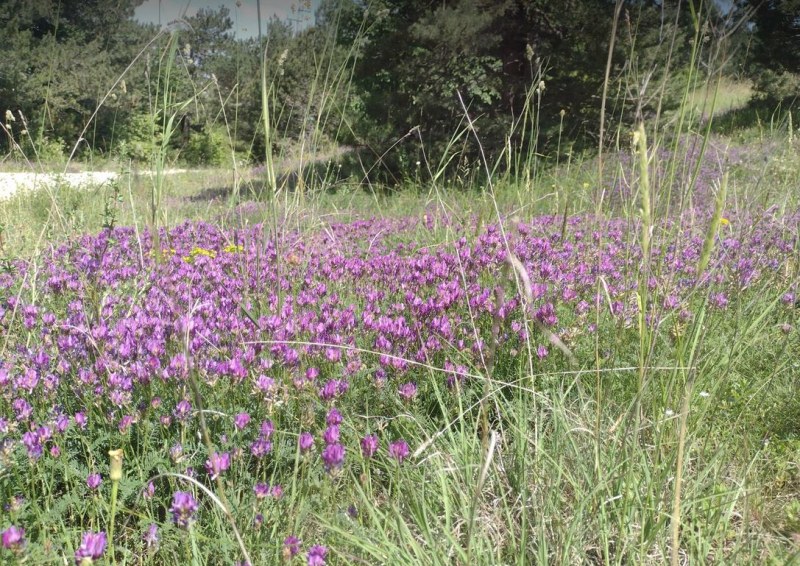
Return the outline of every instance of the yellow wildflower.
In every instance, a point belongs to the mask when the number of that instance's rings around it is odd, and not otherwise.
[[[223,249],[223,252],[232,254],[243,253],[243,247],[240,245],[230,244]]]

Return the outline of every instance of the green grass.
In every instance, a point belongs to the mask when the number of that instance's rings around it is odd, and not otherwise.
[[[800,354],[795,311],[779,309],[776,298],[788,282],[770,278],[732,303],[732,309],[689,322],[676,338],[666,327],[646,337],[650,353],[641,360],[643,337],[637,330],[604,322],[598,330],[598,360],[576,371],[554,357],[532,374],[512,357],[500,358],[481,396],[452,401],[439,395],[400,409],[397,418],[381,420],[421,452],[403,467],[388,460],[364,468],[357,462],[335,477],[319,476],[305,463],[284,455],[293,491],[268,509],[266,528],[249,529],[254,513],[240,505],[255,478],[232,474],[220,487],[237,510],[234,516],[255,564],[278,563],[283,534],[296,531],[304,541],[323,540],[332,550],[330,563],[411,564],[662,564],[670,558],[675,469],[682,469],[680,553],[694,563],[785,564],[798,558],[793,541],[800,529],[800,510],[796,503],[800,477],[794,464],[800,451],[800,431],[796,424],[796,367]],[[494,194],[420,187],[391,197],[352,187],[308,197],[304,203],[242,191],[238,210],[230,200],[228,171],[191,173],[165,178],[164,214],[170,224],[193,218],[232,227],[269,219],[274,210],[308,235],[333,222],[372,216],[415,217],[443,208],[464,219],[492,222],[496,209],[521,219],[567,211],[569,216],[591,210],[585,184],[593,165],[589,162],[549,171],[530,192],[500,185]],[[147,179],[122,176],[115,193],[110,187],[56,190],[53,194],[21,195],[0,205],[6,255],[33,258],[56,241],[98,231],[112,215],[115,224],[144,226],[149,190]],[[170,469],[157,428],[142,422],[141,445],[126,460],[117,527],[117,564],[174,564],[190,556],[202,563],[228,562],[239,551],[225,516],[206,503],[196,547],[186,549],[176,528],[163,521],[161,548],[156,555],[136,552],[139,524],[165,519],[152,503],[143,514],[136,497],[154,466]],[[84,527],[100,527],[109,510],[103,497],[66,501],[50,488],[80,489],[82,471],[48,462],[25,480],[6,467],[1,475],[5,484],[28,492],[27,512],[39,517],[51,538],[75,541],[73,530],[46,517],[82,516]],[[736,168],[728,201],[733,209],[776,204],[789,213],[797,204],[791,172],[798,170],[796,152],[778,137],[766,164],[744,162]],[[245,394],[207,392],[203,401],[207,410],[230,415],[249,403]],[[412,233],[417,247],[449,247],[458,230],[444,227]],[[84,465],[104,470],[101,438],[72,438],[83,445]],[[37,542],[34,560],[51,561],[58,555]],[[374,391],[364,388],[360,405],[381,404]],[[576,350],[580,359],[595,359],[590,340]],[[187,437],[184,451],[203,450]],[[486,435],[481,412],[488,414],[490,437]],[[794,326],[787,335],[777,327],[781,322]],[[220,422],[212,416],[209,427],[219,431]],[[730,229],[744,234],[752,227],[734,226]],[[678,467],[679,446],[685,456]]]
[[[464,307],[458,312],[470,337],[479,335],[489,344],[487,358],[469,363],[470,380],[453,391],[444,387],[444,359],[471,359],[454,344],[409,370],[421,393],[409,402],[397,397],[399,376],[378,387],[369,377],[379,365],[373,333],[357,330],[352,341],[368,361],[339,407],[347,416],[341,432],[349,453],[344,468],[326,474],[316,453],[302,454],[296,449],[298,432],[312,430],[319,437],[327,408],[312,389],[293,390],[294,369],[278,367],[269,372],[284,389],[272,402],[260,402],[251,385],[261,370],[252,362],[243,381],[205,382],[195,370],[178,386],[155,375],[141,392],[141,419],[126,433],[111,425],[101,401],[89,402],[90,425],[84,432],[71,427],[61,440],[62,455],[29,461],[20,443],[0,453],[0,495],[9,510],[0,527],[24,523],[30,542],[20,553],[0,548],[0,560],[24,565],[72,562],[82,531],[114,531],[114,541],[103,560],[118,564],[230,564],[250,556],[254,564],[302,563],[306,556],[286,557],[283,542],[288,535],[329,547],[328,564],[488,565],[503,564],[787,564],[800,561],[800,405],[797,401],[800,343],[797,305],[782,302],[783,294],[798,287],[800,247],[796,217],[800,205],[798,136],[789,136],[788,109],[774,109],[767,121],[749,105],[751,86],[725,78],[712,105],[713,90],[687,88],[686,101],[658,127],[644,123],[637,138],[618,127],[619,147],[603,156],[540,157],[535,148],[499,159],[520,168],[519,175],[482,174],[488,162],[467,163],[463,177],[445,177],[445,164],[421,163],[399,191],[371,185],[362,177],[339,180],[332,171],[340,150],[328,148],[305,176],[292,174],[297,161],[311,162],[304,146],[256,174],[214,168],[155,177],[122,163],[116,183],[20,194],[0,203],[0,276],[27,275],[3,290],[9,323],[2,327],[0,358],[19,361],[10,371],[19,379],[36,347],[55,348],[50,337],[23,324],[9,297],[45,307],[64,317],[78,300],[86,311],[86,334],[153,292],[146,278],[107,285],[82,273],[80,296],[47,294],[40,279],[57,246],[69,243],[69,257],[80,257],[78,239],[113,226],[133,227],[137,243],[155,226],[193,230],[202,221],[222,231],[257,226],[274,247],[259,239],[231,242],[213,254],[201,237],[179,255],[162,242],[163,257],[142,263],[153,281],[173,266],[202,265],[211,254],[231,273],[246,272],[245,253],[256,249],[257,263],[275,254],[274,267],[286,281],[268,290],[249,280],[229,314],[258,321],[321,282],[342,304],[364,309],[366,301],[354,286],[328,279],[303,280],[318,252],[345,240],[344,256],[368,257],[371,250],[418,256],[478,247],[490,225],[498,226],[500,250],[531,221],[548,222],[536,245],[579,247],[578,231],[587,233],[589,251],[617,249],[619,264],[605,272],[599,252],[584,267],[602,274],[582,315],[557,300],[558,333],[570,355],[562,355],[524,308],[516,321],[530,329],[529,339],[515,339],[507,321]],[[766,225],[790,243],[789,249],[765,251],[777,262],[750,285],[726,287],[728,307],[715,308],[703,286],[682,287],[684,280],[708,269],[732,278],[738,267],[719,262],[731,240],[746,240]],[[232,417],[243,410],[276,423],[273,453],[262,463],[238,456],[228,472],[211,481],[202,466],[212,452],[246,444],[245,433],[232,429]],[[492,305],[515,297],[521,304],[534,303],[531,286],[547,276],[511,265],[479,273]],[[371,432],[408,441],[413,455],[400,464],[382,452],[370,462],[359,454],[359,440]],[[678,144],[689,134],[723,156],[710,169],[727,174],[727,195]],[[201,503],[197,521],[188,531],[172,522],[168,508],[176,490],[192,491]],[[375,217],[402,221],[402,227],[348,241],[334,226]],[[156,416],[182,399],[192,400],[196,420],[163,427]],[[691,250],[681,271],[666,261],[640,264],[637,249],[668,255],[671,248]],[[124,446],[123,477],[110,498],[108,450]],[[657,326],[638,314],[625,318],[610,311],[651,300]],[[235,334],[223,337],[217,358],[224,362],[246,347]],[[187,102],[171,100],[167,75],[161,101],[164,124]],[[284,497],[256,499],[252,486],[258,482],[283,485]],[[471,123],[457,132],[445,153],[459,160],[457,145],[476,133]],[[158,550],[145,548],[141,532],[152,523],[161,529]],[[170,356],[188,352],[185,335],[165,337]],[[344,363],[319,363],[324,379],[342,376]],[[385,299],[381,313],[390,313],[408,299],[399,293]],[[183,282],[188,289],[214,285],[196,271]],[[97,470],[105,480],[98,492],[87,492],[86,477]],[[1,417],[13,414],[11,390],[0,395]],[[675,289],[684,289],[679,307],[661,307]],[[77,411],[83,401],[68,390],[60,401]],[[168,166],[166,136],[153,170]],[[36,398],[37,415],[49,414],[53,400]],[[266,78],[262,86],[265,110],[274,111]],[[346,84],[347,61],[330,81]],[[326,89],[321,61],[313,87]],[[539,128],[532,106],[529,121],[521,128]],[[319,128],[311,145],[325,147]],[[144,496],[151,480],[156,496]],[[179,441],[182,454],[169,453]]]

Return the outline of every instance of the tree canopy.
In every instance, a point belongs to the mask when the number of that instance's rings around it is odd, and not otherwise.
[[[642,114],[654,114],[675,103],[679,94],[669,78],[712,63],[750,69],[763,91],[800,73],[800,0],[737,0],[732,11],[696,0],[623,0],[615,23],[615,0],[323,0],[312,25],[299,31],[286,21],[270,20],[262,40],[237,38],[233,31],[235,14],[225,7],[204,10],[163,31],[131,19],[141,0],[8,0],[0,5],[0,99],[8,116],[2,148],[58,152],[75,143],[91,119],[81,150],[134,159],[148,159],[147,145],[158,135],[159,92],[163,92],[165,57],[174,57],[168,88],[173,99],[187,102],[181,108],[182,134],[171,141],[176,156],[199,161],[219,159],[223,145],[255,163],[284,144],[346,144],[364,150],[397,178],[422,154],[444,160],[455,144],[468,153],[476,150],[461,132],[468,116],[478,128],[484,149],[490,154],[510,145],[521,148],[531,144],[544,151],[554,150],[563,137],[578,145],[595,146],[611,32],[615,32],[609,90],[615,102],[606,109],[608,121],[627,122]],[[723,62],[713,59],[709,40],[729,32],[742,47]],[[267,149],[262,123],[262,85],[267,89],[275,135]],[[262,57],[266,57],[266,84],[262,84]],[[731,26],[736,17],[747,18],[745,25]],[[172,53],[166,47],[173,40],[179,43]]]

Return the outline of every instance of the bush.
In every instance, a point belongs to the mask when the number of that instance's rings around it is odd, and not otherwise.
[[[145,113],[132,114],[121,130],[118,141],[113,150],[114,154],[125,160],[131,159],[136,162],[146,162],[152,157],[156,141],[155,137],[158,133],[158,127],[154,125],[152,115]]]
[[[61,138],[52,139],[45,136],[39,137],[35,140],[27,135],[23,135],[19,141],[21,149],[26,159],[44,164],[63,164],[65,160],[65,143]]]
[[[190,137],[181,155],[188,164],[197,165],[219,166],[229,164],[231,159],[230,146],[226,133],[221,127],[207,126],[203,132],[197,133],[193,133]]]

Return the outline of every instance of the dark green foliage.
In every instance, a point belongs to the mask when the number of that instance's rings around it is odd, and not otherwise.
[[[791,102],[797,99],[798,87],[800,87],[800,70],[800,0],[738,0],[737,10],[744,16],[749,16],[750,25],[747,36],[751,43],[748,62],[749,74],[754,81],[757,97],[772,106],[782,102]]]
[[[753,10],[751,19],[753,32],[758,41],[753,51],[753,57],[760,64],[778,73],[789,72],[800,73],[800,0],[739,0],[738,5],[741,10]]]
[[[40,146],[48,140],[63,139],[72,144],[118,75],[121,63],[128,64],[133,58],[133,48],[141,47],[141,28],[128,20],[141,0],[130,0],[111,4],[99,1],[31,1],[13,0],[0,6],[0,49],[5,54],[0,63],[0,98],[4,105],[3,112],[10,110],[18,119],[11,133],[23,147]],[[98,116],[94,134],[101,130],[100,139],[92,135],[91,144],[101,149],[110,141],[111,135],[102,129],[112,127],[118,108],[118,100],[109,100]],[[0,144],[9,149],[11,141],[4,136]],[[130,43],[133,38],[140,45]]]
[[[504,150],[527,156],[596,147],[605,69],[616,4],[615,0],[449,0],[322,0],[313,25],[297,32],[290,23],[273,19],[266,26],[262,41],[236,38],[233,29],[241,14],[237,8],[204,8],[169,29],[179,35],[170,88],[173,104],[190,103],[180,112],[181,128],[171,140],[169,156],[203,161],[211,135],[227,137],[239,154],[259,162],[267,154],[303,147],[304,152],[324,151],[326,143],[352,146],[353,172],[399,186],[408,180],[425,181],[429,168],[467,185],[481,180],[475,136],[465,134],[469,114],[491,164]],[[0,144],[9,151],[17,141],[30,159],[43,152],[56,161],[73,147],[88,122],[81,149],[143,161],[152,158],[152,142],[160,142],[157,128],[143,128],[143,115],[160,125],[158,96],[168,34],[130,19],[140,1],[8,0],[0,8],[0,100],[15,116]],[[625,126],[641,115],[649,118],[678,105],[683,94],[689,69],[702,70],[749,68],[763,99],[779,101],[795,96],[799,56],[800,0],[738,0],[730,13],[714,2],[660,2],[653,0],[626,0],[621,7],[612,57],[606,123]],[[261,63],[266,56],[266,85],[275,137],[267,149],[263,134]],[[716,39],[727,33],[731,36],[725,51],[715,51]],[[750,19],[739,26],[736,17]]]
[[[554,2],[531,0],[428,2],[384,0],[367,4],[353,0],[328,0],[321,8],[317,25],[338,25],[340,42],[352,42],[359,29],[363,29],[354,79],[361,101],[362,119],[354,126],[356,145],[367,146],[380,161],[377,165],[388,171],[387,179],[396,181],[416,176],[411,164],[423,157],[436,164],[447,160],[447,151],[457,150],[463,159],[451,161],[451,174],[458,175],[457,167],[468,167],[478,154],[471,135],[455,141],[453,136],[465,123],[465,107],[478,128],[481,141],[491,160],[510,143],[516,150],[553,152],[560,135],[579,144],[595,146],[601,95],[615,3],[605,0]],[[687,65],[694,28],[688,10],[652,2],[629,2],[619,24],[611,78],[618,102],[612,112],[630,122],[636,112],[655,112],[656,100],[667,100],[665,106],[676,103],[675,88],[661,92],[661,79]],[[671,49],[674,53],[670,68],[662,64]],[[396,144],[390,155],[384,155],[385,149]]]

